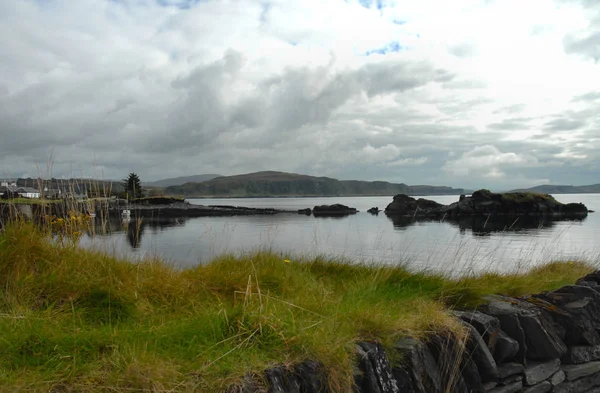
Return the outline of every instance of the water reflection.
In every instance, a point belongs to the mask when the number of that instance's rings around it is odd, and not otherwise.
[[[134,250],[140,247],[146,228],[150,228],[154,234],[162,230],[173,227],[180,227],[184,226],[188,218],[136,218],[124,219],[112,217],[107,220],[94,220],[88,233],[91,238],[97,235],[112,235],[110,234],[125,232],[129,244]]]
[[[550,229],[560,222],[574,222],[581,223],[588,217],[576,218],[533,217],[493,217],[470,216],[466,217],[445,219],[444,221],[459,229],[460,233],[463,234],[470,230],[474,237],[480,237],[489,236],[494,233],[499,232],[504,232],[534,234],[539,231],[542,231]],[[392,222],[395,230],[405,230],[412,226],[428,222],[442,222],[437,219],[414,219],[409,217],[395,216],[387,216]]]

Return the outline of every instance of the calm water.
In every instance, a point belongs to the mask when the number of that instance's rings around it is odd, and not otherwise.
[[[590,209],[598,211],[581,220],[572,221],[530,220],[488,221],[471,218],[456,222],[392,220],[381,213],[375,217],[365,211],[374,205],[383,210],[393,197],[276,198],[222,199],[194,199],[191,203],[207,205],[228,205],[298,209],[323,204],[340,203],[357,208],[361,213],[341,218],[324,218],[294,214],[283,214],[268,216],[209,217],[160,220],[145,219],[139,224],[133,220],[128,223],[110,222],[110,235],[87,236],[81,240],[85,247],[96,247],[133,258],[149,255],[158,255],[183,268],[206,262],[223,253],[242,253],[264,248],[293,255],[313,256],[319,254],[377,263],[405,263],[417,270],[426,269],[454,273],[477,272],[484,270],[511,271],[556,259],[581,258],[598,261],[600,253],[600,194],[556,195],[560,202],[583,202]],[[426,197],[447,204],[457,201],[458,196]]]

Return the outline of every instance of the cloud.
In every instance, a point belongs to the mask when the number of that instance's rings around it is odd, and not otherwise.
[[[0,172],[12,176],[37,175],[53,151],[53,175],[60,176],[100,174],[104,177],[118,179],[135,170],[145,180],[202,173],[232,174],[271,169],[358,179],[480,187],[545,179],[557,183],[595,183],[599,164],[600,65],[597,61],[598,3],[567,0],[540,2],[458,0],[450,3],[428,0],[420,2],[309,0],[272,1],[234,0],[225,5],[217,0],[82,0],[75,2],[24,0],[0,3]]]
[[[564,48],[567,53],[575,53],[592,59],[596,62],[600,61],[600,6],[598,2],[590,1],[581,1],[587,12],[583,17],[585,26],[568,33],[563,39]]]
[[[545,129],[549,130],[560,131],[565,131],[575,130],[584,127],[586,123],[583,121],[573,119],[563,118],[559,118],[554,120],[550,121],[545,124]]]
[[[536,166],[538,163],[535,157],[511,152],[503,153],[493,145],[477,146],[468,152],[462,154],[458,159],[447,161],[443,167],[446,172],[455,176],[467,177],[477,177],[493,179],[504,178],[506,175],[505,169],[510,168]]]

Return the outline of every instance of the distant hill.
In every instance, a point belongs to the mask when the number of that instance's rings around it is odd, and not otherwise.
[[[600,193],[600,184],[595,184],[593,185],[576,186],[564,185],[542,185],[530,188],[524,189],[519,189],[513,190],[510,192],[535,192],[549,194],[566,194],[589,193]]]
[[[358,181],[354,180],[344,181],[326,177],[317,177],[299,174],[270,171],[264,171],[240,175],[219,177],[205,182],[191,182],[178,186],[171,186],[164,189],[165,195],[181,195],[187,197],[261,197],[284,196],[381,196],[395,195],[402,193],[410,195],[442,195],[446,194],[455,195],[465,193],[465,190],[448,187],[428,186],[421,185],[412,187],[402,183],[398,184],[381,181]]]
[[[197,183],[206,181],[222,176],[217,174],[202,174],[200,175],[186,176],[173,178],[169,178],[156,181],[152,182],[143,182],[141,186],[150,187],[162,187],[177,186],[182,185],[186,183],[193,182],[197,182]]]

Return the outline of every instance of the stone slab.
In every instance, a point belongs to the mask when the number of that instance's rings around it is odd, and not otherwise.
[[[499,378],[504,379],[512,375],[522,374],[524,372],[525,368],[522,364],[513,362],[509,362],[511,363],[505,363],[498,365],[498,368]]]
[[[529,386],[535,385],[548,378],[560,369],[560,364],[561,364],[559,359],[552,359],[554,360],[539,362],[530,362],[530,366],[526,368],[524,372],[525,378],[525,384]]]
[[[574,364],[581,364],[600,359],[600,345],[593,346],[573,346],[569,347],[565,355],[562,359],[563,363]]]
[[[513,393],[520,392],[523,387],[523,386],[522,382],[517,382],[510,385],[503,386],[497,387],[489,391],[489,393]]]
[[[561,383],[565,381],[566,377],[566,376],[564,372],[565,371],[559,370],[550,377],[549,380],[553,386],[559,385]]]
[[[568,381],[571,381],[577,379],[594,374],[600,373],[600,361],[595,361],[587,363],[574,365],[563,365],[562,369],[565,374]]]
[[[552,384],[548,381],[542,381],[540,383],[530,387],[523,389],[523,393],[544,393],[549,392],[552,388]]]

